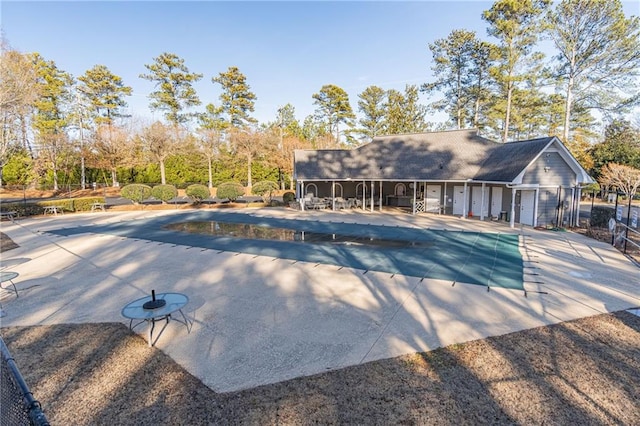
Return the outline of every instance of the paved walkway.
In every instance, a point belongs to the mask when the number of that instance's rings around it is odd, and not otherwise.
[[[176,291],[189,295],[188,314],[196,320],[190,335],[181,324],[171,322],[156,345],[215,391],[231,391],[404,354],[602,313],[640,306],[640,270],[611,246],[568,232],[537,231],[529,228],[510,230],[505,224],[432,215],[415,216],[356,212],[302,212],[280,209],[239,209],[238,213],[261,217],[487,232],[514,232],[520,235],[527,297],[520,291],[486,287],[415,277],[297,261],[262,255],[236,253],[115,235],[84,233],[60,236],[47,232],[64,228],[122,222],[135,225],[138,220],[182,215],[185,211],[150,211],[80,214],[2,222],[2,230],[21,247],[2,254],[2,266],[21,274],[16,283],[21,297],[0,293],[7,316],[1,319],[3,326],[90,322],[127,322],[119,315],[123,304],[151,292]]]

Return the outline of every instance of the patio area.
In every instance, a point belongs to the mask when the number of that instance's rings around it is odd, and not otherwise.
[[[183,220],[191,212],[155,211],[54,216],[3,223],[3,229],[20,247],[3,254],[3,264],[16,257],[30,260],[10,267],[20,274],[18,299],[2,294],[2,302],[7,315],[2,320],[3,326],[114,322],[128,323],[119,313],[127,302],[155,292],[180,292],[190,297],[184,312],[195,321],[190,334],[179,324],[170,324],[155,345],[216,392],[232,391],[468,341],[638,306],[640,302],[637,287],[639,269],[612,247],[570,232],[561,233],[535,230],[530,228],[510,229],[506,223],[486,222],[434,215],[418,216],[356,211],[296,211],[288,209],[239,209],[233,215],[247,215],[248,221],[307,221],[314,226],[329,229],[336,224],[423,230],[427,229],[517,235],[527,298],[522,291],[473,285],[436,278],[403,275],[401,270],[391,273],[322,262],[286,258],[270,252],[268,245],[260,252],[226,250],[162,238],[161,223]]]

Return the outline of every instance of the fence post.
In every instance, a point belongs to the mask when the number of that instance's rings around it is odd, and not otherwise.
[[[631,208],[633,197],[630,193],[629,198],[629,203],[628,208],[626,225],[625,234],[625,239],[623,253],[626,254],[628,236],[631,213]]]

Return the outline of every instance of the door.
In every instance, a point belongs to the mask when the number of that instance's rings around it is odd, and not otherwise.
[[[440,213],[440,208],[442,196],[441,191],[441,185],[426,185],[426,212],[433,212]]]
[[[500,212],[504,211],[502,202],[503,188],[501,187],[492,187],[491,194],[491,215],[496,218],[500,217]]]
[[[523,224],[533,226],[534,222],[534,218],[535,196],[536,191],[528,190],[521,190],[520,207],[520,223]]]
[[[454,186],[453,209],[453,215],[464,215],[464,186]]]
[[[488,188],[486,187],[484,188],[484,192],[482,187],[474,186],[472,189],[472,203],[470,212],[472,212],[474,216],[481,216],[486,217],[488,214]]]

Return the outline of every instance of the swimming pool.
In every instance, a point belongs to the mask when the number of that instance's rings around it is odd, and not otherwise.
[[[523,290],[523,262],[519,247],[519,235],[505,233],[487,233],[334,222],[328,222],[262,217],[242,213],[211,211],[194,212],[101,225],[93,225],[48,231],[59,236],[91,232],[227,252],[241,253],[350,268],[366,272],[373,271],[477,285]],[[207,232],[192,231],[207,228]]]

